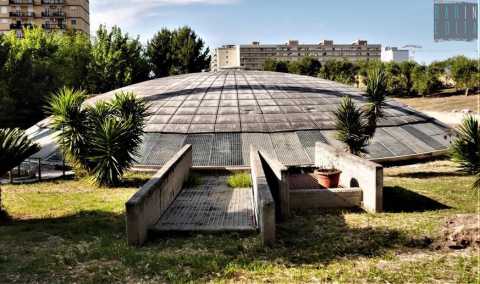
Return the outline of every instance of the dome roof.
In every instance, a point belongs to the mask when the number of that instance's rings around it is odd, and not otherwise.
[[[318,78],[281,73],[252,71],[224,71],[213,73],[199,73],[168,77],[144,82],[126,87],[88,99],[87,104],[100,100],[109,100],[118,91],[130,91],[149,102],[151,115],[148,119],[139,165],[156,166],[161,165],[185,144],[193,144],[194,165],[223,167],[248,165],[250,144],[254,144],[275,156],[286,164],[311,164],[313,161],[315,141],[321,141],[339,147],[344,147],[335,137],[334,112],[337,108],[342,97],[348,95],[359,105],[365,104],[365,100],[361,91],[349,86]],[[450,142],[449,129],[440,123],[394,100],[389,100],[385,109],[385,117],[379,121],[376,135],[368,149],[370,159],[390,160],[422,156],[444,151]]]

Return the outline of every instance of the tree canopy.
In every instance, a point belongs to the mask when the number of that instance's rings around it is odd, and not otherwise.
[[[175,30],[171,31],[167,29],[163,29],[157,33],[147,45],[147,53],[154,75],[158,78],[170,75],[182,74],[198,72],[208,69],[210,65],[210,50],[205,45],[204,41],[189,27],[185,26]]]

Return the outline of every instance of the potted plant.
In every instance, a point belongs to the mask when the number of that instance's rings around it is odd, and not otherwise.
[[[341,171],[334,168],[319,168],[321,169],[316,169],[314,173],[320,185],[321,185],[326,188],[337,188],[339,184],[340,177]]]

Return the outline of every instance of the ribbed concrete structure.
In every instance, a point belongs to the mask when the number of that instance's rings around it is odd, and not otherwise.
[[[193,144],[193,165],[200,167],[240,167],[249,165],[249,147],[253,144],[272,154],[285,164],[294,165],[312,164],[314,160],[314,146],[316,141],[321,141],[340,148],[344,147],[335,137],[334,112],[343,96],[350,95],[359,106],[366,102],[360,90],[334,82],[312,77],[270,72],[244,71],[224,71],[213,73],[200,73],[169,77],[140,83],[88,99],[87,103],[93,103],[98,100],[108,100],[118,91],[131,91],[151,104],[151,116],[148,120],[144,142],[138,162],[139,166],[154,167],[160,166],[185,144]],[[440,153],[447,148],[451,138],[449,129],[437,121],[401,104],[394,100],[389,100],[385,110],[385,117],[379,121],[379,126],[376,135],[368,149],[368,157],[375,160],[389,160],[408,159]],[[48,125],[44,123],[30,129],[31,135],[48,135],[42,139],[50,139]],[[43,157],[49,153],[44,149]],[[49,145],[50,152],[55,146]]]

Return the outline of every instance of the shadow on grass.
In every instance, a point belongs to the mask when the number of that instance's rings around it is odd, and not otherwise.
[[[389,177],[406,178],[411,178],[424,179],[440,177],[463,177],[468,176],[467,174],[459,171],[456,171],[452,172],[420,172],[404,173],[392,174],[388,175]]]
[[[437,201],[425,196],[409,190],[399,186],[395,186],[393,187],[384,187],[383,195],[384,201],[384,211],[391,213],[401,213],[433,211],[438,210],[448,209],[452,208]]]
[[[73,248],[85,242],[99,239],[73,259],[73,263],[95,260],[106,262],[115,260],[120,278],[125,277],[127,272],[139,275],[163,275],[166,282],[189,282],[201,279],[221,278],[231,279],[235,277],[232,267],[248,270],[268,269],[269,265],[277,265],[279,260],[285,266],[306,264],[319,265],[326,264],[343,257],[352,260],[362,257],[382,256],[388,249],[402,247],[423,247],[421,240],[414,240],[403,232],[398,230],[365,226],[352,226],[347,223],[344,216],[345,211],[314,211],[303,213],[295,213],[291,219],[277,226],[277,241],[272,247],[263,248],[256,233],[248,235],[236,233],[172,235],[152,240],[144,248],[128,247],[126,243],[124,216],[101,211],[82,211],[75,215],[58,218],[31,220],[14,220],[2,229],[1,240],[11,243],[10,252],[22,251],[25,246],[50,246],[53,236],[68,240],[68,246]],[[54,261],[55,247],[52,247],[41,261]],[[90,280],[107,275],[104,268],[99,267]],[[64,266],[59,266],[57,270],[63,270]],[[184,272],[187,267],[189,272]]]
[[[110,212],[98,211],[82,211],[75,214],[56,218],[22,219],[18,219],[10,217],[4,228],[6,234],[0,239],[8,238],[7,234],[12,238],[21,241],[30,241],[30,237],[36,239],[37,233],[56,236],[74,241],[87,241],[102,236],[108,237],[119,236],[124,237],[125,233],[125,219],[123,214],[114,214]]]

